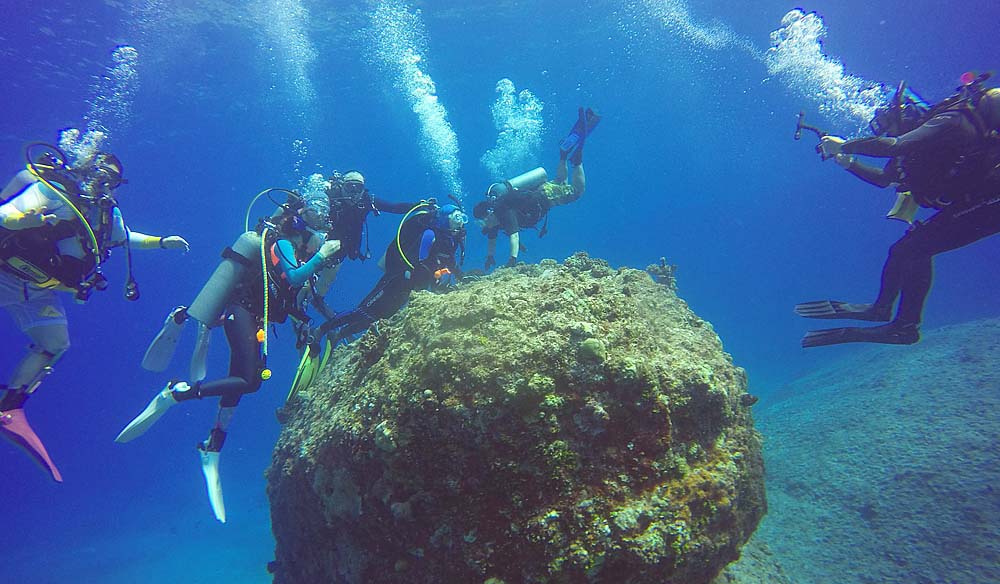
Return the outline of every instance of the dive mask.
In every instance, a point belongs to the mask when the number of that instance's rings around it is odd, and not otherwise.
[[[875,136],[900,136],[920,126],[925,120],[926,115],[931,109],[931,105],[907,86],[905,82],[901,82],[890,103],[877,109],[875,115],[868,126]]]
[[[352,197],[356,197],[364,193],[365,189],[365,186],[363,182],[351,180],[345,180],[342,185],[342,192],[346,195]]]

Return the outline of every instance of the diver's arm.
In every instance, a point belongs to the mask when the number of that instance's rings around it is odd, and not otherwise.
[[[841,154],[837,156],[837,162],[843,166],[849,172],[864,181],[874,186],[881,188],[887,187],[895,183],[899,179],[893,171],[894,164],[891,160],[884,168],[879,168],[859,161],[853,156],[845,154]]]
[[[302,285],[321,268],[325,259],[336,252],[339,248],[341,243],[337,240],[324,242],[323,246],[305,263],[297,266],[295,262],[295,249],[291,242],[285,239],[281,239],[275,244],[280,268],[287,278],[290,284],[295,287]]]
[[[426,229],[422,234],[418,258],[419,262],[423,262],[429,257],[431,248],[436,238],[435,232],[431,229]]]
[[[385,212],[395,214],[405,214],[415,207],[418,203],[404,202],[394,202],[388,201],[377,196],[376,195],[373,199],[376,209],[380,212]]]
[[[857,139],[848,141],[843,144],[840,151],[846,154],[857,154],[875,157],[893,157],[910,153],[915,149],[924,146],[927,142],[940,139],[942,135],[960,128],[963,121],[962,114],[958,112],[947,112],[935,116],[917,128],[907,133],[897,137],[873,137]]]
[[[134,249],[183,249],[186,253],[190,248],[188,243],[182,236],[161,236],[149,235],[130,230],[128,234],[129,245]]]

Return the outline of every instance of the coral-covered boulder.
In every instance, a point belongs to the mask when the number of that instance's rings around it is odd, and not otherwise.
[[[271,565],[277,583],[446,582],[508,584],[526,582],[707,583],[735,558],[765,512],[760,436],[753,427],[745,372],[733,364],[711,326],[697,317],[674,292],[669,266],[651,268],[652,273],[612,267],[579,253],[560,265],[554,261],[504,270],[443,294],[415,293],[408,308],[336,353],[318,382],[279,412],[284,426],[267,477],[277,558]]]

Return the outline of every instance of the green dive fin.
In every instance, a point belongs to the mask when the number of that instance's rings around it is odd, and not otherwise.
[[[306,390],[313,382],[317,374],[325,367],[332,349],[331,344],[328,339],[322,348],[310,346],[305,348],[289,392],[286,398],[286,402],[292,399],[299,391]]]

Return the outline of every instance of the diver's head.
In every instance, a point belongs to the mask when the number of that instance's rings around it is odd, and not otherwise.
[[[468,222],[468,217],[457,205],[451,204],[445,204],[439,208],[435,223],[438,228],[446,229],[452,232],[460,232]]]
[[[364,176],[359,171],[350,171],[343,175],[342,182],[342,187],[344,195],[351,197],[357,197],[364,193],[366,189]]]
[[[871,132],[877,136],[899,136],[913,130],[922,124],[926,115],[930,110],[930,105],[917,94],[909,88],[905,81],[901,81],[889,103],[877,109],[875,115],[869,125]]]
[[[331,223],[329,215],[329,203],[325,198],[319,197],[308,200],[305,204],[300,213],[303,220],[310,228],[316,231],[324,232],[329,231],[331,227]]]
[[[1000,130],[1000,88],[993,88],[984,92],[976,105],[976,110],[982,118],[988,128],[992,130]]]
[[[120,160],[114,154],[101,152],[96,154],[92,159],[71,169],[78,178],[78,185],[82,195],[94,196],[109,195],[120,186],[127,182],[123,177],[123,166]]]

